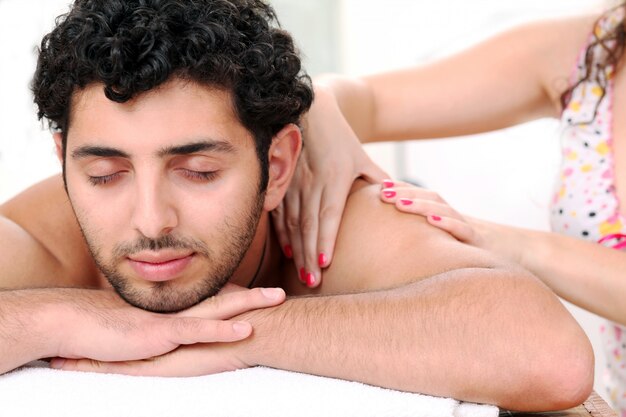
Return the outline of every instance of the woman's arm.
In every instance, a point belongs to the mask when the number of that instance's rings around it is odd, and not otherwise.
[[[594,243],[554,233],[524,229],[506,225],[502,225],[462,216],[452,208],[437,194],[431,191],[401,183],[397,183],[392,187],[381,190],[381,200],[394,204],[399,211],[425,216],[430,224],[448,232],[458,240],[493,253],[523,266],[539,278],[558,295],[567,301],[601,316],[626,325],[626,305],[623,300],[626,289],[626,253]],[[392,197],[389,191],[396,192]]]
[[[568,77],[596,17],[587,16],[529,24],[503,33],[462,52],[431,64],[358,78],[329,75],[316,79],[316,98],[305,122],[305,145],[294,179],[282,205],[274,212],[274,222],[280,242],[287,256],[293,256],[296,267],[314,280],[306,285],[317,286],[321,281],[321,271],[331,264],[339,224],[348,191],[355,178],[362,177],[371,182],[381,182],[386,174],[370,160],[360,145],[360,141],[417,139],[469,134],[501,128],[536,118],[557,115],[560,110],[560,94],[568,87]]]
[[[504,244],[499,251],[505,256],[507,251],[518,259],[520,263],[536,275],[558,295],[567,301],[601,316],[622,324],[626,326],[626,305],[623,298],[626,293],[626,253],[594,243],[554,233],[524,229],[475,220],[470,220],[471,225],[491,242],[491,246],[495,251],[499,241]]]
[[[524,25],[502,33],[452,56],[424,65],[356,78],[330,75],[316,79],[317,95],[332,95],[342,114],[362,142],[446,137],[471,134],[499,129],[537,118],[557,116],[560,110],[559,96],[568,86],[570,72],[582,47],[593,26],[596,15],[545,21]],[[324,119],[315,118],[315,103],[308,120],[309,124],[325,123]],[[322,100],[318,101],[319,106],[329,106]]]

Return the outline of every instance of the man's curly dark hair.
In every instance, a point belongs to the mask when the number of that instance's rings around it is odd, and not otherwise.
[[[74,92],[93,83],[103,83],[106,97],[116,102],[123,103],[176,77],[206,85],[226,89],[232,93],[236,113],[240,121],[254,136],[262,170],[261,187],[265,188],[267,181],[268,152],[272,137],[288,123],[298,123],[301,116],[310,107],[313,97],[310,79],[301,68],[301,62],[290,35],[281,29],[272,7],[260,0],[76,0],[68,13],[57,18],[55,29],[43,38],[32,88],[40,119],[45,117],[52,128],[62,131],[64,154],[70,121],[71,101]]]

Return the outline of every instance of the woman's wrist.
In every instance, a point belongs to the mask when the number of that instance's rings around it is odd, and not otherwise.
[[[528,250],[530,246],[534,245],[534,241],[528,233],[531,231],[510,226],[499,224],[477,219],[468,219],[474,228],[475,234],[475,241],[474,245],[494,253],[510,261],[523,266],[529,270],[529,265],[534,262],[533,256],[534,250]]]

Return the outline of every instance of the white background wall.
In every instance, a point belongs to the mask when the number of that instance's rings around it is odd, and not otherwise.
[[[453,52],[509,26],[533,19],[577,13],[585,10],[601,8],[607,3],[601,0],[397,0],[274,0],[284,26],[293,32],[305,56],[305,64],[312,74],[334,71],[355,75],[421,63]],[[376,145],[370,148],[371,155],[394,176],[415,179],[438,191],[456,208],[468,214],[504,223],[546,230],[548,225],[547,208],[551,185],[558,166],[558,126],[553,120],[542,120],[521,126],[471,138],[438,140],[398,145]],[[36,119],[28,87],[34,67],[36,46],[42,35],[52,26],[53,18],[65,10],[69,0],[0,0],[0,203],[29,185],[58,171],[50,136]],[[596,391],[603,395],[601,372],[605,359],[600,347],[598,331],[599,319],[589,313],[570,307],[591,338],[597,356]]]

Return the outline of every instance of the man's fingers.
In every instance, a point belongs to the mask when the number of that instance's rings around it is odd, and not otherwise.
[[[66,371],[86,372],[116,374],[139,376],[166,376],[166,370],[159,366],[159,357],[144,360],[112,362],[106,362],[89,359],[66,359],[56,358],[51,361],[50,366],[55,369],[60,369]]]
[[[197,344],[183,347],[166,354],[146,359],[114,362],[99,361],[88,359],[70,359],[54,358],[50,364],[51,368],[73,371],[103,373],[109,373],[138,376],[153,376],[172,377],[197,376],[241,369],[249,366],[231,353],[229,345],[221,344]]]
[[[237,292],[247,291],[249,289],[248,288],[228,282],[222,288],[219,293],[221,295]]]
[[[122,371],[128,367],[127,362],[105,362],[89,359],[75,359],[53,358],[50,363],[50,367],[54,369],[61,369],[67,371],[89,372],[100,373],[112,373],[134,375],[131,373]],[[144,362],[142,361],[129,361],[132,363]]]
[[[186,345],[198,343],[229,342],[239,341],[246,338],[251,334],[252,330],[250,323],[241,321],[217,320],[213,320],[190,317],[172,317],[168,325],[168,329],[163,330],[169,333],[170,342],[176,345]]]
[[[280,304],[286,299],[285,291],[281,288],[255,288],[251,289],[246,289],[221,293],[209,299],[190,309],[184,311],[177,314],[178,317],[192,317],[208,319],[218,319],[220,320],[229,319],[237,315],[256,309],[270,307]]]

